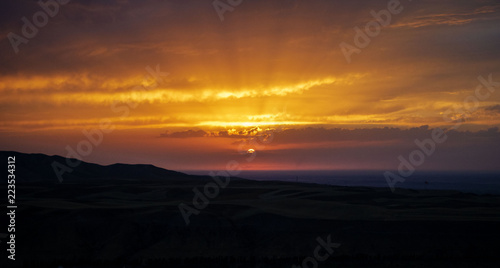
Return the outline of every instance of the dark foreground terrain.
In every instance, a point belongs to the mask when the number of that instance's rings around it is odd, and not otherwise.
[[[4,238],[0,267],[265,267],[373,267],[500,267],[500,196],[467,194],[453,191],[422,191],[398,189],[394,193],[384,188],[344,187],[276,182],[260,182],[231,178],[226,188],[219,188],[219,192],[197,215],[192,214],[187,225],[179,209],[181,202],[193,208],[194,187],[202,192],[205,185],[214,180],[210,177],[191,176],[146,165],[121,165],[103,166],[83,163],[60,183],[51,172],[50,163],[55,160],[64,162],[64,158],[6,152],[2,152],[1,156],[16,154],[16,203],[16,261],[8,261]],[[330,247],[322,247],[320,241],[328,243]]]

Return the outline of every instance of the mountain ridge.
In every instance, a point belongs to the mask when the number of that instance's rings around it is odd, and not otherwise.
[[[165,169],[149,164],[131,164],[117,163],[106,165],[95,164],[72,158],[67,158],[57,155],[48,155],[40,153],[24,153],[13,151],[0,151],[0,155],[5,159],[10,156],[16,156],[15,167],[15,173],[17,181],[24,182],[42,181],[47,182],[53,181],[55,183],[59,182],[55,166],[59,169],[63,168],[64,171],[61,176],[62,180],[67,180],[72,181],[79,180],[108,179],[142,180],[155,180],[191,178],[200,178],[205,176],[195,176],[171,170]],[[68,160],[71,164],[79,161],[78,164],[68,165]]]

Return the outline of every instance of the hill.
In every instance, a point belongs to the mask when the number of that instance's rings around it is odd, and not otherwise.
[[[399,189],[394,193],[385,188],[331,186],[271,181],[253,181],[233,178],[210,197],[202,208],[195,204],[197,193],[205,193],[205,187],[214,180],[207,176],[192,176],[147,165],[128,165],[120,164],[104,166],[82,162],[71,177],[59,183],[50,172],[50,164],[55,160],[66,161],[63,157],[11,152],[1,152],[16,155],[16,173],[26,177],[16,185],[16,250],[18,261],[7,263],[4,255],[0,261],[1,267],[166,267],[292,267],[308,262],[305,267],[313,267],[316,250],[322,241],[335,247],[325,260],[315,260],[320,267],[498,267],[499,257],[500,196],[468,194],[455,191],[411,190]],[[180,209],[181,203],[195,210],[188,225]],[[326,249],[319,248],[324,257]]]
[[[56,172],[62,167],[72,171],[62,173],[62,180],[75,181],[80,180],[89,181],[87,180],[111,179],[113,178],[125,180],[155,180],[178,179],[192,179],[196,177],[179,172],[168,170],[151,165],[143,164],[114,164],[106,166],[86,162],[75,159],[70,159],[55,155],[51,156],[43,154],[31,154],[8,151],[0,151],[0,157],[5,160],[9,156],[16,156],[16,173],[19,182],[28,182],[41,181],[58,183],[59,181]],[[68,164],[69,163],[77,163],[76,165]]]

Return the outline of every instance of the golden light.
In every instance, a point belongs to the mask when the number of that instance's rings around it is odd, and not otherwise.
[[[254,149],[248,149],[247,152],[248,154],[252,154],[256,152],[255,151]]]

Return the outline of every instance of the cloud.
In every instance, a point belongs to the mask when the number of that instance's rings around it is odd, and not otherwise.
[[[465,11],[458,13],[442,13],[423,15],[419,15],[407,17],[401,22],[392,25],[389,27],[396,28],[404,27],[415,28],[441,25],[452,26],[456,26],[471,23],[475,21],[486,20],[499,20],[498,10],[500,10],[500,5],[486,5],[484,6],[476,7],[472,12]]]
[[[186,130],[188,131],[173,132],[169,132],[163,133],[162,132],[161,137],[170,138],[189,138],[200,137],[204,137],[208,135],[208,133],[202,130],[196,130],[198,131],[192,130]]]
[[[392,127],[374,128],[357,128],[353,129],[335,128],[313,127],[297,128],[269,129],[265,130],[257,127],[245,129],[235,129],[215,131],[192,130],[172,132],[167,132],[161,135],[162,137],[177,138],[194,138],[198,137],[217,138],[249,138],[266,134],[266,135],[272,134],[272,142],[269,147],[294,144],[318,144],[322,145],[331,144],[340,144],[349,145],[346,147],[356,147],[385,145],[391,143],[396,144],[411,143],[416,139],[424,139],[432,137],[435,128],[430,128],[426,125],[405,129]],[[463,131],[455,130],[451,128],[443,129],[449,136],[459,140],[465,137],[472,140],[476,138],[485,137],[496,139],[500,139],[499,127],[494,127],[486,130],[470,131]]]
[[[191,130],[193,129],[182,131],[167,131],[166,133],[160,134],[161,137],[172,138],[193,138],[198,137],[221,138],[233,138],[237,139],[244,138],[250,138],[258,136],[266,136],[271,134],[269,133],[274,133],[276,131],[273,129],[263,129],[259,127],[251,127],[249,128],[235,128],[220,130],[205,131],[201,130]]]
[[[136,76],[122,79],[116,78],[106,78],[101,76],[85,74],[75,75],[61,75],[48,77],[38,76],[25,77],[21,76],[6,76],[0,83],[0,92],[4,93],[3,102],[14,102],[19,101],[31,103],[41,102],[48,103],[72,103],[103,104],[108,105],[116,101],[146,103],[159,102],[163,103],[174,102],[184,102],[195,101],[199,102],[230,99],[252,98],[270,96],[285,96],[291,94],[300,94],[315,87],[334,84],[339,85],[352,83],[359,75],[352,75],[344,77],[329,77],[321,79],[301,82],[294,84],[263,87],[234,89],[212,88],[204,86],[199,81],[179,80],[171,80],[167,78],[164,83],[158,84],[144,69],[144,77]]]
[[[268,168],[303,169],[377,169],[396,170],[399,164],[398,156],[407,158],[411,152],[422,149],[415,143],[416,139],[421,143],[427,140],[432,140],[433,129],[424,126],[407,129],[393,128],[355,129],[332,129],[316,128],[292,129],[276,132],[271,143],[263,145],[257,152],[254,168],[262,167]],[[482,170],[497,170],[496,158],[500,157],[500,133],[498,128],[491,128],[487,130],[469,131],[445,130],[446,139],[443,143],[435,144],[432,154],[426,157],[425,163],[417,168],[424,170]],[[245,148],[257,145],[242,141],[236,144]]]
[[[500,113],[500,104],[495,105],[489,106],[484,109],[487,111],[492,111],[498,113]]]

